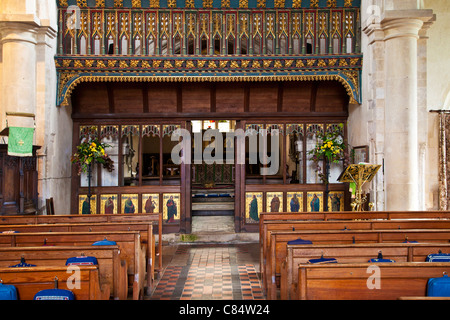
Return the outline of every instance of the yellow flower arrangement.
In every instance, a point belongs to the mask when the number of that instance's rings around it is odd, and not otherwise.
[[[313,160],[317,165],[317,171],[320,171],[319,161],[324,159],[329,163],[333,162],[337,163],[344,158],[346,145],[345,144],[342,135],[343,124],[340,124],[334,128],[334,130],[321,133],[317,135],[317,143],[316,147],[308,152],[311,156],[310,160]],[[328,183],[328,178],[323,174],[318,173],[324,183]]]
[[[78,165],[78,172],[79,176],[82,172],[87,172],[89,165],[95,162],[100,163],[109,171],[111,171],[115,168],[112,160],[107,154],[105,150],[109,145],[102,143],[96,139],[86,142],[81,143],[77,148],[77,152],[71,156],[71,163]]]

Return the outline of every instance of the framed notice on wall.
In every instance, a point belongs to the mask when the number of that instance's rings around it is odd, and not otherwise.
[[[357,164],[362,162],[367,163],[369,162],[369,147],[367,146],[358,146],[353,148],[352,163]]]

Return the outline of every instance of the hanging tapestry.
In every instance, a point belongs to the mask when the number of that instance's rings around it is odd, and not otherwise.
[[[8,155],[12,156],[27,157],[32,156],[34,128],[18,127],[9,127],[8,148]]]
[[[439,210],[448,210],[450,203],[450,137],[450,114],[442,112],[440,114],[439,155]]]

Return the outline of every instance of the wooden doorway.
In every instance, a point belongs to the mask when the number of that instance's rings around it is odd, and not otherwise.
[[[191,120],[190,125],[192,138],[191,181],[191,197],[192,201],[191,208],[192,221],[201,221],[205,219],[200,217],[208,217],[209,221],[215,217],[218,219],[232,219],[235,215],[235,185],[236,181],[235,176],[235,150],[233,133],[236,126],[236,120]]]

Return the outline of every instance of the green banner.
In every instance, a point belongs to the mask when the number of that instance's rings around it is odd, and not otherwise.
[[[23,157],[32,156],[33,142],[34,128],[18,127],[9,127],[8,148],[8,155],[12,156],[16,156]]]

